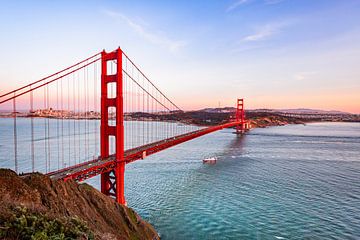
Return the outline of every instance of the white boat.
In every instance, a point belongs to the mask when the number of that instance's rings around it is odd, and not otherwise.
[[[215,157],[211,157],[203,159],[203,163],[215,164],[217,160],[217,158]]]

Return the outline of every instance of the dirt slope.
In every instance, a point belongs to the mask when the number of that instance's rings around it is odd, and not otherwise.
[[[0,239],[24,239],[36,235],[40,239],[53,239],[48,236],[56,236],[56,239],[70,239],[74,238],[83,239],[159,239],[159,236],[151,225],[140,218],[132,209],[118,204],[89,185],[85,184],[78,184],[72,181],[65,182],[59,181],[54,181],[43,175],[36,173],[20,177],[10,170],[0,169]]]

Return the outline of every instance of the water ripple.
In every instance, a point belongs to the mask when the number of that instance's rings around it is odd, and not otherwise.
[[[322,125],[320,130],[314,132],[315,127],[311,126],[312,134],[291,135],[291,127],[286,128],[290,132],[277,136],[274,142],[273,129],[261,129],[256,132],[242,138],[237,138],[228,130],[189,142],[149,158],[147,164],[143,161],[128,167],[127,176],[127,194],[129,204],[153,224],[160,232],[163,239],[355,239],[360,238],[360,184],[359,180],[360,174],[360,152],[358,148],[359,138],[342,136],[324,137],[322,131],[327,129]],[[201,158],[214,154],[220,158],[216,165],[202,165]]]

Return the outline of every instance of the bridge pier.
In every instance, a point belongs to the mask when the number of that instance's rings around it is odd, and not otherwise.
[[[101,158],[104,159],[108,158],[110,154],[110,137],[115,137],[115,156],[116,164],[115,168],[110,171],[101,174],[101,191],[106,195],[114,197],[118,203],[126,205],[126,202],[124,192],[124,178],[125,172],[124,149],[124,128],[123,105],[123,89],[122,50],[119,48],[111,53],[106,53],[105,50],[101,53],[101,126],[100,133],[101,137],[100,141],[101,149]],[[116,117],[115,126],[109,126],[109,110],[110,106],[116,108]],[[116,73],[110,75],[108,74],[107,63],[109,61],[116,61],[117,64]],[[116,84],[116,96],[109,97],[108,90],[108,84],[110,83]]]

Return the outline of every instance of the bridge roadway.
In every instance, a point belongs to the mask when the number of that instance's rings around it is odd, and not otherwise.
[[[124,151],[124,160],[126,163],[130,163],[140,159],[142,159],[149,155],[159,152],[168,148],[204,135],[213,132],[226,128],[228,128],[243,124],[244,123],[235,121],[227,123],[202,129],[188,133],[169,138],[149,144]],[[115,155],[111,155],[109,158],[105,159],[98,158],[79,164],[52,172],[46,174],[53,179],[61,179],[65,181],[72,179],[76,181],[81,181],[112,170],[116,165]]]

